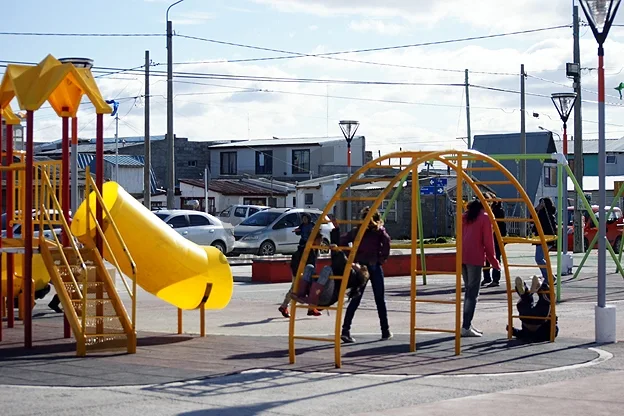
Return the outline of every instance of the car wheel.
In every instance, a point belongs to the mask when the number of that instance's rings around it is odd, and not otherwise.
[[[323,238],[321,242],[321,246],[328,247],[329,247],[330,243],[327,239]],[[329,248],[325,249],[321,249],[319,250],[321,254],[329,254],[330,252]]]
[[[613,247],[615,253],[619,253],[621,249],[621,236],[618,236],[614,242]]]
[[[276,250],[275,244],[273,242],[269,241],[264,241],[259,248],[258,255],[263,256],[271,256],[275,254]]]
[[[216,248],[224,254],[226,253],[227,249],[224,243],[220,241],[215,241],[210,245]]]

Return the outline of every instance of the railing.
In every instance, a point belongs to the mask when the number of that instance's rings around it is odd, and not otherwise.
[[[104,203],[103,198],[94,181],[90,173],[90,168],[86,167],[86,174],[85,198],[86,204],[86,222],[87,230],[91,231],[90,223],[91,219],[94,221],[95,229],[103,242],[112,262],[120,276],[126,290],[132,302],[132,329],[136,331],[136,290],[137,286],[136,269],[136,265],[117,227]],[[92,191],[96,198],[96,207],[99,205],[107,219],[110,227],[112,227],[114,234],[127,258],[131,268],[132,278],[132,289],[130,289],[123,272],[116,257],[113,252],[101,226],[98,222],[94,211],[90,206],[90,195]]]
[[[41,181],[38,194],[40,210],[37,214],[39,225],[39,241],[41,245],[46,244],[46,240],[44,230],[46,225],[49,226],[53,240],[59,248],[60,257],[63,264],[66,267],[72,283],[78,296],[78,300],[82,300],[82,310],[81,323],[83,334],[86,332],[87,290],[87,282],[88,276],[87,267],[76,241],[72,236],[70,227],[66,219],[62,214],[61,202],[56,198],[55,190],[50,181],[46,171],[37,169],[36,171]],[[62,232],[66,235],[72,250],[79,262],[79,266],[82,271],[83,279],[83,285],[81,289],[75,277],[74,270],[75,265],[70,264],[59,236],[54,231],[54,225],[57,225],[57,221],[59,221],[62,228]],[[48,207],[53,207],[54,212],[61,213],[59,220],[53,220],[53,215],[51,215]]]

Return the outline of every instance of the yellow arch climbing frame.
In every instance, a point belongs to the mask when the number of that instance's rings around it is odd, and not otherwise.
[[[551,303],[551,342],[555,339],[556,316],[555,305],[554,279],[547,244],[553,238],[545,236],[532,203],[524,190],[514,176],[500,163],[487,155],[474,151],[447,150],[432,152],[406,151],[388,154],[369,162],[355,172],[337,191],[323,211],[322,219],[329,215],[338,202],[349,201],[367,202],[372,208],[364,219],[338,219],[338,224],[360,225],[369,223],[374,213],[401,179],[408,173],[417,178],[419,166],[428,161],[439,161],[455,171],[457,176],[457,201],[463,201],[463,183],[467,184],[479,200],[486,202],[496,201],[522,203],[526,204],[530,218],[514,218],[496,219],[487,203],[484,207],[492,223],[496,238],[501,248],[501,253],[507,286],[508,326],[508,338],[512,338],[513,318],[532,318],[513,314],[513,295],[514,291],[510,278],[510,267],[547,268],[549,284],[549,295]],[[456,295],[454,301],[425,299],[417,299],[416,280],[417,272],[418,212],[417,199],[418,181],[413,181],[411,207],[411,242],[410,339],[410,351],[416,351],[416,331],[432,331],[453,333],[455,337],[455,353],[460,355],[461,349],[460,325],[461,319],[462,218],[463,210],[456,210]],[[349,253],[344,275],[329,277],[340,281],[340,295],[336,306],[322,308],[336,311],[334,337],[297,336],[295,332],[296,310],[316,305],[302,305],[293,300],[291,304],[291,313],[289,329],[289,359],[291,364],[295,363],[295,339],[334,342],[335,364],[338,369],[341,365],[341,332],[342,314],[348,278],[358,248],[365,231],[365,227],[359,227],[357,234],[351,247],[335,247],[331,249]],[[435,329],[416,326],[416,306],[418,302],[449,304],[455,304],[455,329]],[[509,264],[504,243],[540,244],[545,252],[546,265],[542,266],[521,264]],[[539,234],[534,238],[502,237],[497,223],[502,221],[533,222]],[[502,199],[498,198],[485,198],[478,186],[491,184],[507,184],[515,187],[519,194],[519,198]],[[388,181],[386,186],[377,197],[360,197],[346,196],[348,188],[361,183]],[[486,170],[501,172],[508,181],[478,181],[473,179],[469,172]],[[400,170],[391,177],[384,176],[384,178],[362,177],[370,169],[383,169]],[[310,250],[322,248],[313,244],[314,238],[310,238],[304,250],[302,258],[307,258]],[[300,262],[295,281],[295,289],[303,273],[305,262]],[[476,167],[464,166],[467,161],[480,161],[490,165]],[[323,220],[318,220],[312,232],[312,236],[318,235]],[[392,162],[400,160],[399,165]]]

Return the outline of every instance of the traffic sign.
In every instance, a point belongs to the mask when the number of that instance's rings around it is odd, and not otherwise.
[[[425,187],[421,187],[420,191],[421,195],[434,195],[436,192],[436,188],[433,186],[423,186]]]
[[[436,193],[441,195],[445,192],[443,187],[438,186],[437,188],[436,186]]]
[[[429,181],[430,186],[442,187],[446,187],[447,185],[447,179],[445,178],[431,178]]]

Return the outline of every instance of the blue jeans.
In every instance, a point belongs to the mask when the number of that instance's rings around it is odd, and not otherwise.
[[[540,244],[541,245],[536,245],[535,254],[535,261],[538,266],[541,265],[546,265],[545,255],[543,249],[542,245]],[[548,272],[546,268],[542,267],[540,267],[540,271],[544,279],[548,279]]]
[[[469,329],[473,319],[478,299],[480,287],[480,280],[483,266],[480,266],[462,264],[462,275],[465,287],[462,328]]]
[[[388,331],[389,327],[385,297],[384,276],[382,267],[379,263],[374,265],[369,265],[368,268],[373,291],[381,328],[382,332]],[[361,295],[352,299],[347,308],[344,319],[342,329],[344,331],[350,331],[352,321],[356,311],[360,304],[366,286],[365,285]]]

